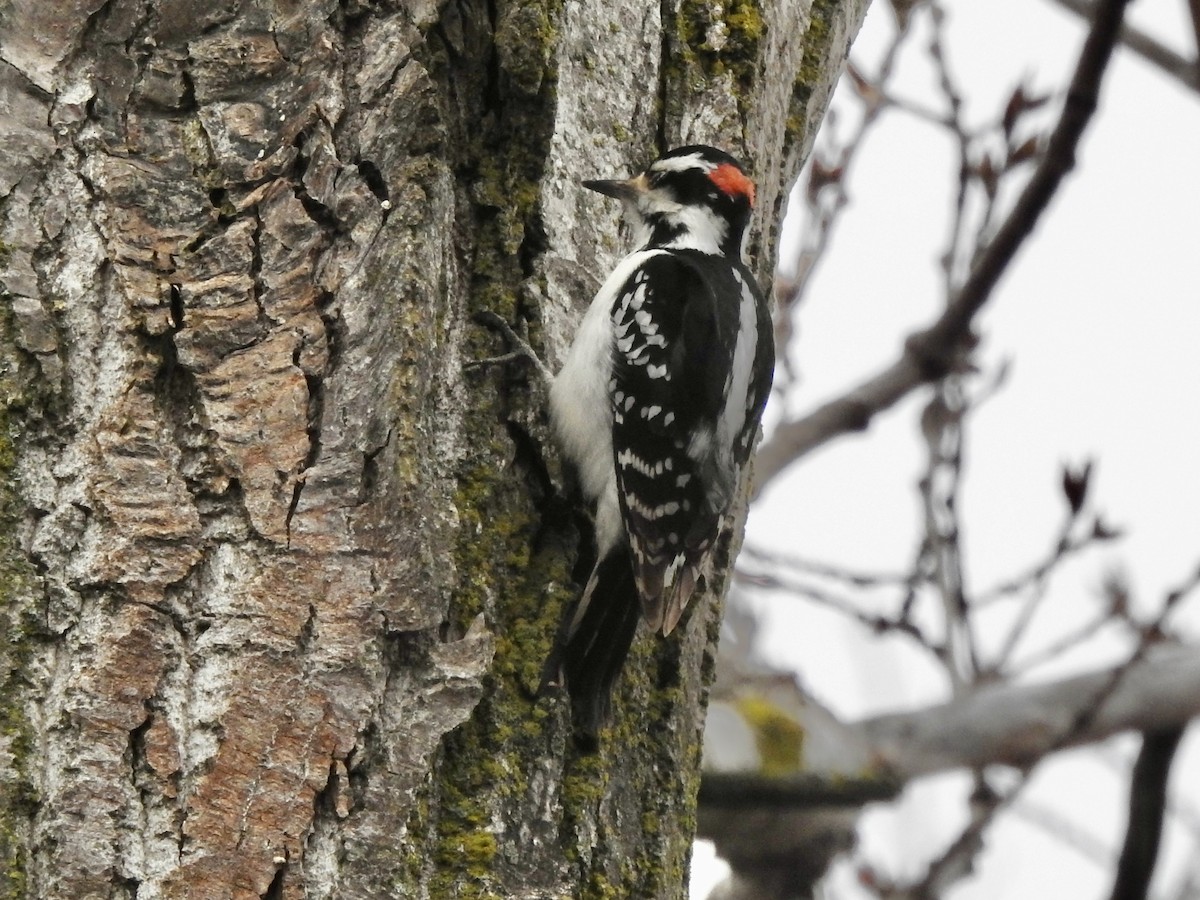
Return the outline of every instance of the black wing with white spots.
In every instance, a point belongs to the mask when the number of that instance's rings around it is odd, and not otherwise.
[[[771,349],[766,307],[747,273],[707,254],[672,250],[651,257],[631,275],[612,306],[615,352],[610,391],[613,415],[613,448],[618,492],[644,615],[651,627],[670,633],[695,589],[700,570],[717,537],[721,520],[732,501],[741,463],[747,458],[766,397],[762,381],[749,368]],[[737,303],[718,303],[718,298],[738,297]],[[743,396],[727,396],[732,389]]]

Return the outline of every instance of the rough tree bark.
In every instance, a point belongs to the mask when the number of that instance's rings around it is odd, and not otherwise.
[[[395,3],[156,0],[14,0],[0,8],[0,338],[3,664],[0,668],[0,895],[42,897],[682,896],[692,834],[703,699],[712,664],[720,600],[706,596],[671,642],[638,641],[614,731],[594,757],[573,752],[563,703],[529,698],[570,583],[577,536],[549,477],[541,399],[521,375],[464,375],[463,362],[496,348],[470,317],[483,308],[529,324],[534,342],[553,361],[561,356],[578,313],[617,252],[615,210],[579,190],[579,179],[627,172],[669,144],[715,142],[750,160],[759,183],[758,246],[771,248],[783,196],[808,146],[865,0],[790,0],[656,3],[463,0]],[[760,253],[757,272],[766,280],[772,254]]]

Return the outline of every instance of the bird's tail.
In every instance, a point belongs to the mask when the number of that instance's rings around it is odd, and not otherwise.
[[[540,693],[564,680],[571,699],[575,728],[583,735],[593,739],[611,717],[611,692],[623,666],[635,634],[641,610],[629,550],[619,545],[597,564],[580,598],[567,608],[552,650],[544,667]]]

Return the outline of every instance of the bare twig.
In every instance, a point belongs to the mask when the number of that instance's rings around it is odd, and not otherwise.
[[[1146,33],[1129,24],[1123,24],[1119,34],[1120,42],[1129,49],[1190,89],[1200,92],[1200,62],[1185,58]],[[1085,19],[1090,20],[1097,5],[1096,0],[1053,0],[1058,4]],[[1189,0],[1195,30],[1198,52],[1200,51],[1200,0]]]
[[[1166,621],[1173,609],[1193,590],[1200,585],[1200,567],[1197,567],[1180,586],[1169,592],[1154,620],[1140,629],[1140,639],[1129,659],[1111,670],[1106,680],[1096,685],[1090,702],[1080,705],[1069,728],[1064,729],[1048,752],[1072,745],[1078,735],[1090,732],[1098,721],[1111,713],[1124,702],[1122,692],[1128,689],[1133,675],[1164,641]],[[1160,731],[1178,725],[1191,716],[1180,719],[1171,719],[1133,726],[1144,732]],[[1128,600],[1120,600],[1121,604],[1128,607]],[[1162,700],[1163,705],[1170,705],[1170,700]]]
[[[918,120],[942,128],[953,128],[955,123],[946,113],[938,111],[918,101],[890,91],[884,91],[884,97],[887,105],[909,115]]]
[[[1080,481],[1075,482],[1069,469],[1063,479],[1076,494],[1068,497],[1068,514],[1049,557],[1022,575],[1000,586],[1003,592],[999,597],[1018,591],[1027,591],[1025,599],[993,662],[989,668],[997,672],[1004,671],[1046,596],[1050,576],[1072,552],[1076,552],[1099,539],[1098,535],[1106,534],[1093,526],[1089,533],[1080,538],[1073,538],[1072,533],[1081,516],[1087,488],[1087,474],[1092,470],[1089,462]],[[1111,610],[1105,610],[1098,619],[1071,633],[1063,640],[1052,645],[1054,652],[1060,652],[1087,638],[1109,620]],[[1037,663],[1025,660],[1026,668]],[[1047,651],[1040,654],[1040,659],[1047,659]]]
[[[1179,585],[1168,592],[1156,620],[1149,631],[1155,636],[1162,633],[1165,629],[1166,621],[1169,616],[1180,604],[1186,598],[1200,587],[1200,566],[1191,572]]]
[[[1049,554],[1027,570],[1007,579],[980,593],[975,601],[979,604],[987,605],[1030,589],[1036,589],[1036,585],[1044,580],[1065,561],[1098,543],[1120,537],[1119,533],[1097,521],[1089,531],[1076,538],[1063,533]]]
[[[892,618],[864,610],[849,598],[802,580],[770,573],[753,573],[739,567],[735,572],[735,579],[743,585],[766,590],[779,590],[843,614],[876,633],[894,632],[906,635],[931,652],[940,660],[944,655],[944,649],[934,644],[908,617]]]
[[[930,43],[930,56],[938,74],[939,88],[946,101],[949,110],[946,116],[948,131],[953,135],[958,153],[957,186],[947,248],[942,258],[942,266],[947,300],[954,295],[958,280],[956,271],[960,257],[959,244],[963,233],[971,176],[970,148],[972,139],[968,133],[962,118],[962,97],[950,73],[944,42],[944,14],[940,6],[931,6],[932,33]]]
[[[858,588],[892,587],[908,585],[912,580],[911,576],[898,573],[872,572],[847,568],[804,558],[790,553],[783,553],[764,549],[751,544],[745,544],[741,551],[739,559],[747,559],[785,568],[843,583]]]
[[[1085,642],[1113,621],[1110,611],[1105,610],[1049,644],[1022,658],[1016,667],[1009,667],[1007,674],[1011,676],[1023,674],[1043,664],[1060,658],[1063,653]]]
[[[983,834],[1001,812],[1011,806],[1028,782],[1028,773],[1024,771],[1018,783],[1002,793],[992,790],[981,773],[976,773],[976,789],[970,801],[970,822],[944,852],[928,866],[926,873],[917,883],[903,891],[903,895],[912,898],[941,898],[954,883],[970,874],[983,843]]]
[[[919,483],[925,517],[925,540],[920,551],[932,574],[932,582],[942,603],[945,632],[945,653],[943,659],[955,694],[961,694],[974,681],[979,670],[979,662],[966,598],[958,510],[958,501],[962,470],[962,420],[967,408],[960,377],[949,377],[940,383],[922,414],[921,426],[926,445],[927,468]],[[922,559],[918,559],[917,572],[923,570]]]
[[[1055,809],[1025,800],[1012,805],[1012,813],[1023,820],[1041,828],[1045,834],[1058,840],[1092,862],[1105,867],[1111,864],[1112,851],[1108,845],[1090,832]]]
[[[909,337],[898,360],[843,396],[830,401],[803,418],[782,422],[759,449],[756,465],[757,492],[798,459],[837,436],[867,428],[873,416],[889,408],[920,385],[940,379],[953,369],[970,340],[972,320],[990,297],[995,286],[1051,200],[1066,174],[1074,167],[1077,144],[1096,107],[1102,75],[1112,53],[1127,0],[1106,0],[1097,7],[1096,19],[1086,41],[1058,121],[1050,137],[1045,154],[988,248],[980,255],[958,294],[932,326]]]
[[[909,32],[906,19],[898,28],[883,56],[877,73],[872,80],[861,74],[852,61],[847,62],[844,77],[850,80],[863,106],[862,116],[853,134],[837,151],[829,153],[828,160],[819,152],[814,152],[808,172],[808,188],[807,195],[809,220],[792,274],[777,278],[775,328],[776,358],[781,360],[785,377],[776,387],[795,380],[787,352],[793,332],[793,317],[803,300],[818,264],[825,255],[841,214],[850,201],[845,186],[845,176],[866,141],[866,137],[890,103],[884,91]]]

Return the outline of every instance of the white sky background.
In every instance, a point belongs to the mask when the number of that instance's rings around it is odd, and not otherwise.
[[[1127,536],[1084,555],[1055,580],[1024,647],[1031,651],[1096,613],[1104,573],[1118,567],[1128,575],[1139,611],[1147,615],[1200,563],[1200,100],[1123,49],[1105,80],[1100,110],[1083,140],[1078,164],[981,316],[984,368],[1012,360],[1008,383],[968,422],[962,513],[967,589],[981,590],[1043,558],[1055,539],[1066,509],[1059,485],[1061,464],[1097,460],[1088,502]],[[887,112],[849,175],[851,201],[799,313],[796,355],[801,381],[790,398],[794,410],[808,410],[894,360],[904,336],[931,321],[943,303],[937,259],[945,243],[958,162],[949,136],[900,113]],[[928,395],[924,391],[876,420],[867,434],[837,440],[779,479],[753,509],[746,542],[856,569],[906,572],[922,526],[916,482],[925,464],[915,421]],[[1019,810],[991,829],[976,873],[950,892],[952,899],[1106,897],[1124,828],[1127,770],[1138,741],[1124,736],[1097,750],[1064,753],[1040,766]],[[929,704],[948,696],[945,674],[904,638],[880,638],[801,599],[759,596],[763,655],[777,666],[793,668],[808,690],[846,719]],[[948,4],[948,55],[973,123],[994,118],[1022,77],[1037,92],[1061,92],[1077,59],[1085,25],[1048,0],[954,0]],[[944,776],[911,785],[901,803],[869,812],[860,819],[860,857],[892,877],[917,877],[965,822],[966,776]],[[1182,52],[1195,54],[1184,0],[1139,0],[1130,6],[1130,20]],[[936,98],[923,25],[904,50],[891,88],[928,105]],[[1033,674],[1055,678],[1118,661],[1127,645],[1113,632]],[[1191,730],[1172,773],[1172,791],[1200,824],[1200,735]],[[1176,824],[1169,832],[1154,896],[1174,898],[1183,865],[1200,837]],[[870,74],[894,26],[889,7],[877,0],[851,56]],[[827,895],[838,900],[863,898],[851,865],[844,862],[826,879]],[[1200,597],[1194,597],[1172,621],[1200,641]],[[1060,819],[1051,826],[1028,824],[1046,809]],[[697,854],[696,878],[707,881],[713,867]],[[842,89],[842,109],[858,108]]]

